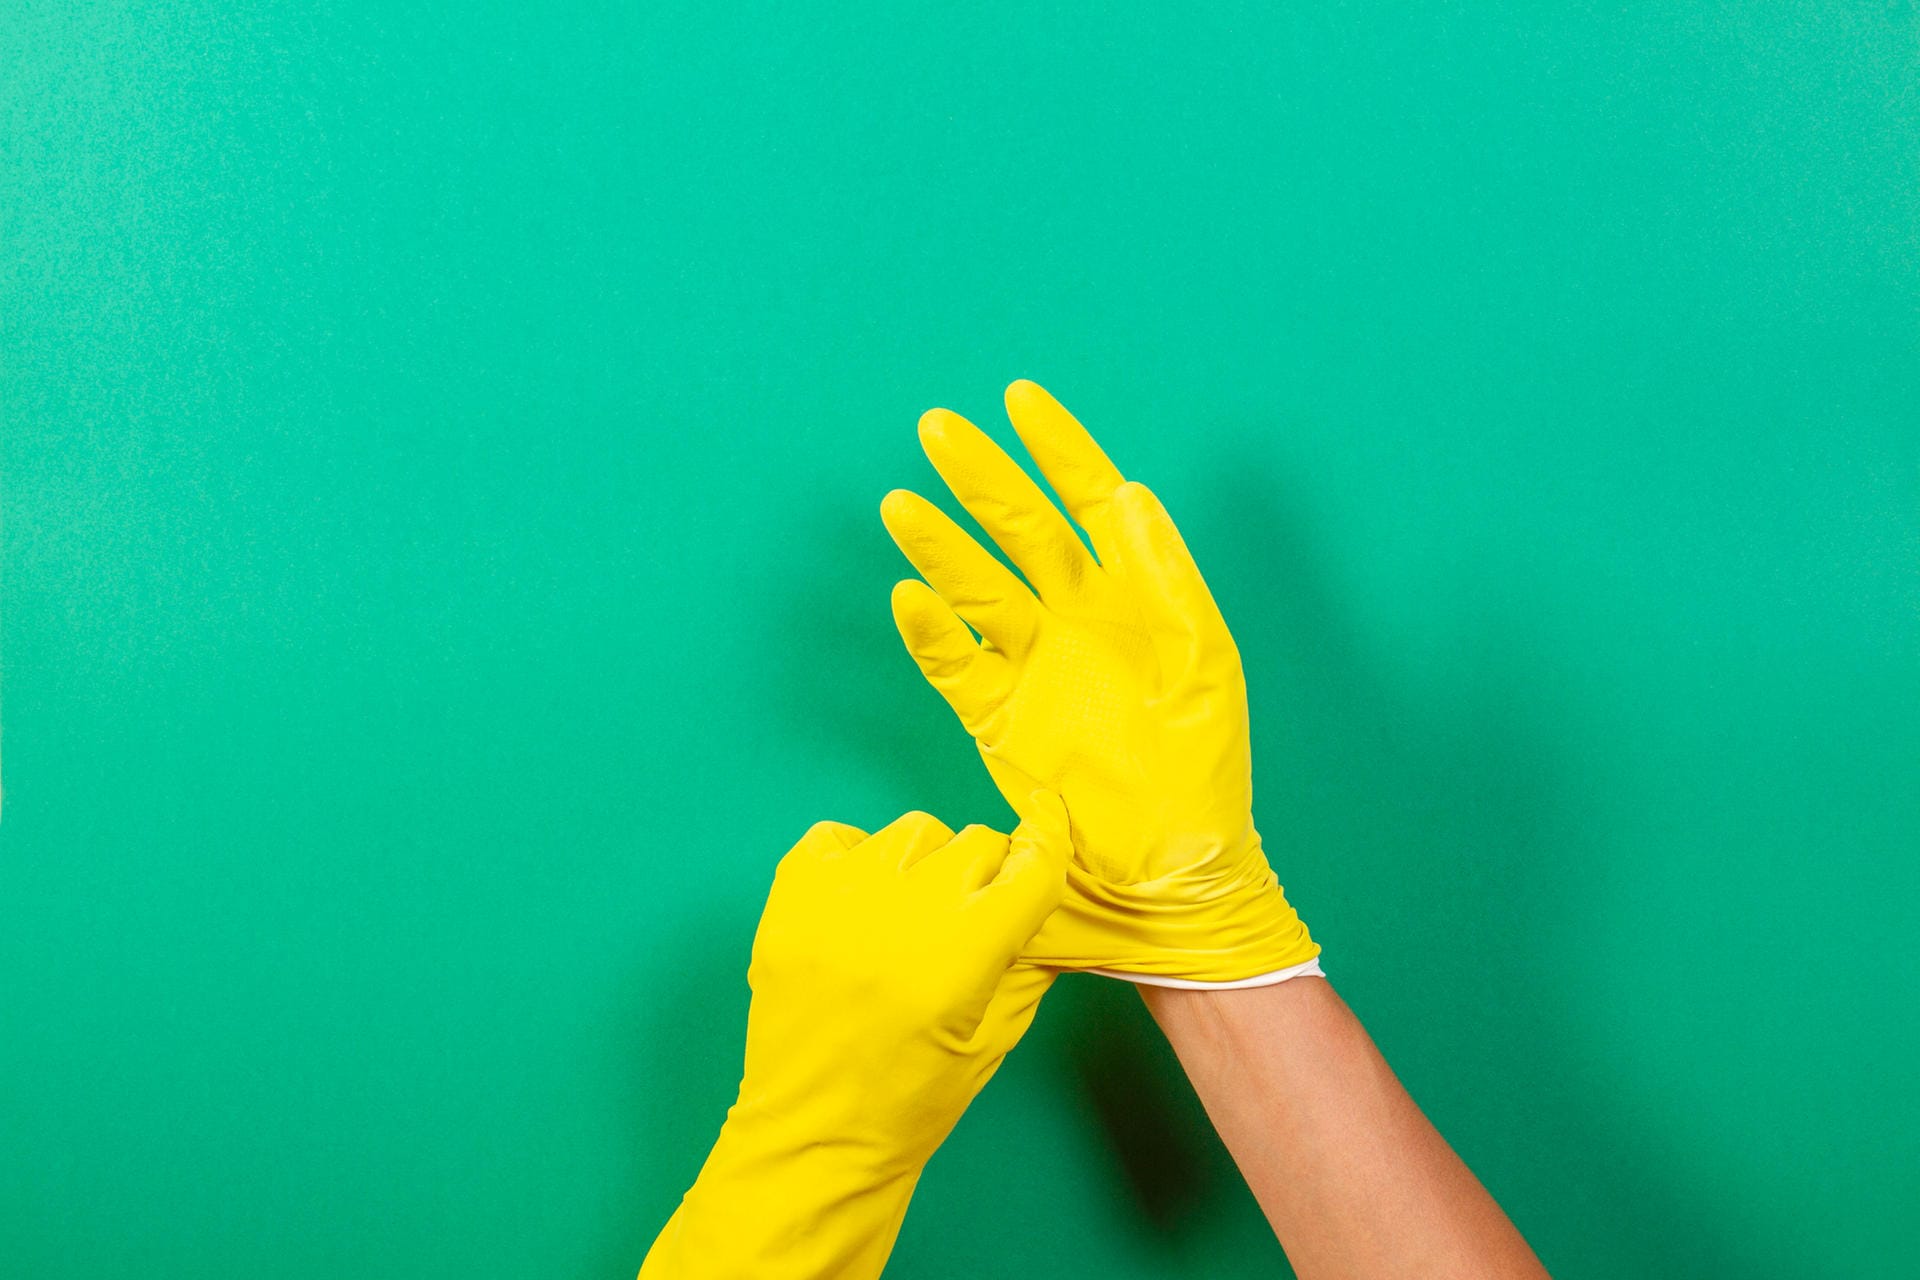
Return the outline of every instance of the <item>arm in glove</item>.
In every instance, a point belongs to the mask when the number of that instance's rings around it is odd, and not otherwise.
[[[1056,796],[1027,801],[1034,818],[1008,838],[980,826],[955,834],[927,814],[911,813],[871,836],[841,824],[819,823],[782,859],[757,933],[749,973],[752,995],[742,1084],[713,1151],[642,1265],[641,1280],[781,1280],[823,1277],[852,1280],[881,1274],[923,1166],[1029,1024],[1053,974],[1015,961],[1062,894],[1068,850],[1067,819]]]
[[[953,493],[1024,575],[1022,582],[927,499],[899,489],[886,496],[881,514],[891,536],[926,581],[902,581],[892,594],[895,619],[910,653],[974,738],[992,778],[1015,810],[1027,818],[1037,788],[1060,794],[1072,815],[1075,852],[1065,901],[1025,953],[1030,962],[1065,968],[1093,968],[1150,983],[1242,983],[1283,977],[1319,954],[1268,865],[1253,821],[1247,702],[1239,653],[1205,583],[1162,504],[1144,486],[1126,481],[1081,425],[1044,390],[1024,380],[1008,387],[1007,406],[1014,427],[1098,555],[1025,472],[975,426],[947,410],[931,410],[919,424],[924,451]]]

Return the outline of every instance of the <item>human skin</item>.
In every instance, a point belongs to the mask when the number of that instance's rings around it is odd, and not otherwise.
[[[1548,1274],[1518,1230],[1415,1104],[1357,1018],[1323,977],[1302,977],[1270,986],[1227,991],[1141,987],[1144,1001],[1178,1056],[1205,1108],[1302,1280],[1541,1280]]]

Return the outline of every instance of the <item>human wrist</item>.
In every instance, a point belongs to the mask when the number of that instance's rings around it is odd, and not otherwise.
[[[1141,999],[1184,1063],[1270,1062],[1273,1048],[1300,1047],[1300,1031],[1329,999],[1337,999],[1324,975],[1317,973],[1272,986],[1250,989],[1173,988],[1140,984]]]

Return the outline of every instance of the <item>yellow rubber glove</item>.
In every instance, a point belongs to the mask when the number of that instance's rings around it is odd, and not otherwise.
[[[1009,386],[1005,400],[1014,427],[1098,555],[1098,562],[1040,487],[977,427],[947,410],[931,410],[919,423],[924,452],[958,499],[1026,578],[1024,583],[929,501],[903,489],[887,494],[880,511],[890,534],[926,581],[902,581],[893,592],[894,617],[910,654],[974,737],[991,776],[1016,813],[1030,818],[1036,788],[1064,796],[1076,848],[1066,899],[1025,954],[1034,964],[1108,971],[1139,981],[1222,983],[1270,978],[1319,954],[1267,863],[1253,821],[1247,701],[1240,658],[1228,629],[1172,521],[1151,491],[1124,478],[1078,422],[1042,388],[1022,380]]]
[[[881,1274],[924,1165],[1030,1023],[1053,974],[1015,960],[1060,899],[1070,847],[1066,816],[1057,797],[1036,797],[1024,802],[1034,816],[1009,838],[980,826],[956,834],[925,813],[910,813],[871,836],[842,824],[819,823],[782,859],[757,932],[749,972],[752,995],[741,1088],[711,1155],[641,1266],[641,1280],[856,1280]]]

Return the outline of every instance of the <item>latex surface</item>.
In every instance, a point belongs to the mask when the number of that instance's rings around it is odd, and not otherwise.
[[[1005,401],[1015,429],[1094,550],[1029,475],[974,425],[947,410],[931,410],[920,421],[921,445],[952,492],[1021,572],[1014,574],[926,498],[897,489],[881,505],[887,529],[925,581],[901,581],[892,593],[895,619],[909,652],[975,739],[988,771],[1014,809],[1027,819],[1036,787],[1065,797],[1076,849],[1066,900],[1026,953],[1033,963],[1207,981],[1234,981],[1292,966],[1319,953],[1270,869],[1253,821],[1247,702],[1240,658],[1229,631],[1169,515],[1145,486],[1127,481],[1078,422],[1043,389],[1024,380],[1009,387]]]
[[[1057,798],[1039,797],[1027,805],[1036,816],[1009,838],[980,826],[955,834],[927,814],[910,813],[872,836],[841,823],[816,824],[781,861],[754,943],[745,1066],[740,1091],[700,1176],[653,1245],[639,1275],[645,1280],[878,1276],[888,1257],[922,1168],[1028,1026],[1053,974],[1016,960],[1061,896],[1069,846],[1066,818]]]

